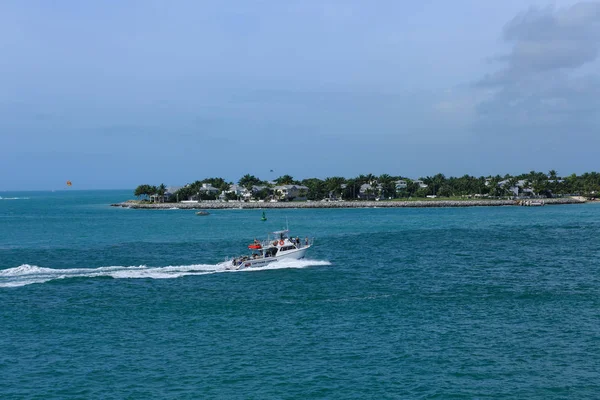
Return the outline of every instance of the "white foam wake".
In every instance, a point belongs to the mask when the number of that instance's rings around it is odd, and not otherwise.
[[[170,279],[190,275],[198,275],[228,272],[244,272],[292,268],[304,268],[310,266],[331,265],[328,261],[301,259],[303,260],[284,260],[262,267],[234,270],[228,269],[231,262],[225,262],[215,265],[203,264],[180,266],[151,267],[143,266],[113,266],[94,268],[54,269],[25,264],[18,267],[0,270],[0,287],[15,287],[61,279],[72,278],[82,278],[111,277],[117,279],[134,279],[139,278],[162,279]]]
[[[28,200],[31,198],[27,197],[4,197],[0,196],[0,200]]]

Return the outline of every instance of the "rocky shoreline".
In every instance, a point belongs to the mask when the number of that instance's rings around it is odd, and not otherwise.
[[[274,203],[268,202],[239,202],[235,201],[229,202],[207,201],[195,203],[141,203],[131,200],[126,202],[111,204],[111,206],[135,209],[151,209],[155,210],[176,209],[210,209],[214,210],[223,209],[278,209],[301,208],[323,208],[327,209],[338,208],[399,208],[463,207],[492,206],[519,206],[519,200],[462,200],[458,201],[444,200],[412,201],[351,201],[329,202],[278,202]],[[543,199],[544,205],[571,204],[582,204],[586,202],[585,200],[570,197],[567,198]]]

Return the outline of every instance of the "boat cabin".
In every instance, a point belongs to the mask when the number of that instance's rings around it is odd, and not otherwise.
[[[289,237],[289,230],[273,231],[268,235],[266,240],[260,241],[256,239],[247,247],[253,252],[249,255],[241,256],[232,259],[232,265],[239,267],[250,267],[263,266],[271,262],[284,258],[299,259],[304,257],[305,248],[308,248],[313,243],[306,237],[303,242],[299,237]]]

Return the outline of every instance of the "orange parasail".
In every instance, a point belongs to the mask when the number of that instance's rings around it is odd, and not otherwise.
[[[72,182],[69,180],[66,182],[67,186],[72,186]]]

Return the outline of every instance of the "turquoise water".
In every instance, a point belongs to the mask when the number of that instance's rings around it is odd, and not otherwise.
[[[600,205],[424,209],[266,210],[268,221],[261,222],[262,210],[220,210],[199,218],[190,210],[149,211],[112,208],[107,204],[131,198],[131,191],[63,191],[47,192],[0,193],[0,395],[1,399],[129,398],[197,399],[416,398],[464,399],[485,398],[599,398],[600,385]],[[315,237],[315,245],[304,260],[281,263],[259,271],[225,271],[220,262],[244,249],[251,240],[286,225],[286,218],[294,235]]]

